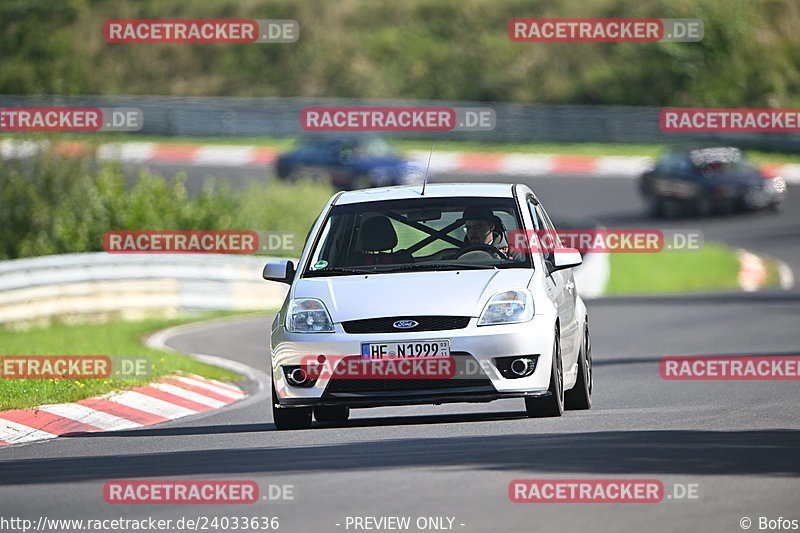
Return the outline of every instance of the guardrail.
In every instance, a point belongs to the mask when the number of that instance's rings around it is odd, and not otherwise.
[[[0,323],[25,322],[58,317],[119,315],[126,317],[142,316],[153,312],[166,313],[184,310],[263,310],[279,307],[284,300],[288,285],[264,281],[261,276],[263,266],[271,257],[192,254],[109,254],[101,252],[47,256],[0,262]]]
[[[196,254],[109,254],[101,252],[58,255],[4,261],[0,263],[0,323],[31,322],[52,318],[121,316],[125,318],[143,317],[150,313],[173,313],[196,310],[264,310],[280,307],[286,296],[288,285],[262,280],[263,264],[274,258],[263,256],[243,256]],[[586,254],[583,265],[575,270],[576,279],[584,298],[594,298],[602,294],[609,275],[607,254]]]
[[[52,96],[24,96],[0,95],[0,107],[61,105],[71,107],[134,107],[143,110],[144,126],[138,134],[173,136],[293,137],[307,133],[300,126],[300,111],[306,107],[383,106],[488,107],[495,109],[497,122],[495,130],[478,132],[446,132],[446,140],[470,140],[486,142],[549,142],[652,143],[699,142],[733,144],[744,148],[788,152],[800,152],[800,133],[664,133],[658,126],[660,107],[581,105],[552,105],[426,100],[382,100],[311,98],[148,97]],[[422,132],[386,132],[386,137],[429,139],[434,134]]]

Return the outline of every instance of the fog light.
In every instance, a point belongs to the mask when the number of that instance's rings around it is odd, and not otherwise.
[[[526,356],[518,356],[495,358],[495,365],[498,369],[503,377],[507,379],[515,379],[527,377],[533,374],[535,370],[539,355],[528,355]]]
[[[309,374],[305,368],[299,365],[291,365],[289,366],[283,366],[283,370],[285,378],[288,384],[295,387],[302,387],[306,388],[311,387],[315,384],[316,380],[309,377]]]

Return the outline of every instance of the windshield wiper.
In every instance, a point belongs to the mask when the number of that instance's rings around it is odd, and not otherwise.
[[[452,262],[422,262],[420,263],[408,264],[400,266],[395,269],[389,271],[402,270],[442,269],[453,270],[484,269],[497,269],[497,266],[493,265]]]
[[[363,269],[344,267],[325,267],[327,268],[316,270],[312,270],[307,272],[307,276],[321,275],[328,274],[371,274],[377,272],[373,269]]]
[[[376,274],[418,270],[463,270],[486,269],[498,269],[496,265],[475,264],[451,262],[440,262],[436,263],[424,262],[425,263],[405,264],[393,266],[389,265],[375,265],[379,268],[364,269],[345,267],[327,267],[323,269],[310,271],[306,273],[306,277],[321,277],[328,274],[339,274],[343,275],[350,274]]]

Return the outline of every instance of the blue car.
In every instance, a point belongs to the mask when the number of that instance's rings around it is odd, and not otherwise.
[[[347,190],[374,187],[412,184],[421,180],[424,172],[422,166],[399,156],[386,142],[379,138],[306,138],[300,140],[292,150],[279,156],[275,164],[275,172],[279,178],[289,180],[310,179],[328,181],[336,187]]]
[[[741,151],[734,147],[706,147],[690,149],[671,148],[665,151],[656,163],[654,168],[644,173],[640,180],[640,190],[647,204],[650,214],[657,217],[684,214],[700,216],[744,210],[768,209],[779,210],[786,194],[786,184],[783,178],[764,175],[757,167],[750,163]]]

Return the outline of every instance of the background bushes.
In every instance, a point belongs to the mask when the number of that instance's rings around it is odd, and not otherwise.
[[[3,0],[0,4],[0,94],[247,96],[317,96],[367,98],[410,98],[485,101],[709,107],[800,107],[800,4],[795,0],[409,0],[394,2],[362,0],[140,0],[126,3],[108,0]],[[107,44],[101,34],[106,19],[211,18],[296,19],[300,25],[300,40],[292,44]],[[705,24],[705,38],[700,43],[514,43],[506,33],[510,18],[580,18],[700,18]]]
[[[223,182],[208,180],[201,191],[193,196],[188,193],[183,175],[167,178],[140,169],[133,184],[126,185],[126,177],[121,167],[113,163],[99,163],[90,159],[76,159],[57,157],[46,151],[24,161],[0,161],[0,260],[61,253],[103,251],[102,237],[108,230],[256,230],[294,232],[300,242],[333,192],[329,186],[313,183],[286,184],[281,182],[251,183],[243,189],[233,190]]]

